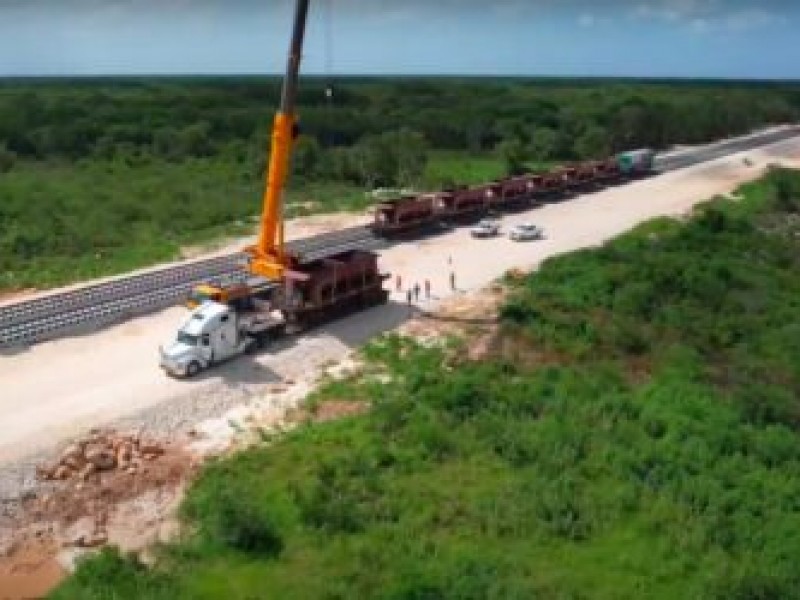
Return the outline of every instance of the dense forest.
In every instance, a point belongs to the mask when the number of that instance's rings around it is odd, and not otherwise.
[[[392,146],[425,145],[433,149],[467,151],[478,154],[518,143],[524,156],[542,160],[568,160],[599,156],[634,147],[663,148],[676,143],[698,143],[745,132],[765,124],[796,120],[800,114],[800,86],[788,84],[651,84],[631,82],[577,82],[553,80],[380,80],[344,80],[326,85],[313,79],[303,84],[299,99],[306,148],[298,159],[303,175],[364,179],[364,174],[348,173],[348,162],[330,151],[318,166],[305,163],[314,148],[328,150],[361,146],[361,150],[381,151],[381,140]],[[79,160],[147,155],[165,161],[226,154],[243,160],[254,150],[261,160],[273,109],[278,102],[280,82],[239,79],[207,80],[130,80],[53,82],[38,84],[8,83],[0,87],[0,138],[5,146],[4,165],[9,164],[9,153],[19,158]]]
[[[157,79],[9,80],[0,83],[0,290],[44,286],[121,271],[178,256],[182,246],[222,235],[251,230],[250,220],[258,211],[272,115],[278,100],[280,81],[251,79]],[[602,156],[621,149],[702,142],[800,118],[800,85],[763,84],[495,79],[345,79],[328,83],[314,78],[303,81],[299,101],[302,133],[296,145],[287,214],[363,208],[370,202],[363,192],[376,186],[431,188],[492,178],[546,164]]]
[[[188,525],[184,539],[159,549],[159,562],[152,568],[109,549],[82,565],[52,598],[171,600],[275,598],[373,599],[622,600],[626,599],[791,600],[800,598],[800,382],[798,300],[800,289],[800,172],[776,171],[760,182],[743,187],[740,200],[710,202],[689,220],[658,219],[603,246],[548,260],[537,274],[508,278],[509,294],[489,357],[471,363],[459,342],[435,348],[390,335],[364,349],[364,372],[321,389],[313,402],[345,399],[367,402],[369,413],[335,422],[303,426],[287,436],[208,465],[188,493],[182,513]]]

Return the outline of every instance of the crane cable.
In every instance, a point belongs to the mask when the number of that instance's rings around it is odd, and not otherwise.
[[[333,0],[325,0],[323,15],[324,21],[324,67],[324,92],[326,105],[326,128],[324,146],[331,149],[335,144],[335,133],[332,126],[334,121],[333,106],[334,96],[333,77],[334,45],[333,22],[333,10],[332,6]]]
[[[333,27],[332,4],[332,0],[325,0],[324,15],[324,66],[325,88],[325,95],[329,105],[333,98],[332,70],[333,64]]]

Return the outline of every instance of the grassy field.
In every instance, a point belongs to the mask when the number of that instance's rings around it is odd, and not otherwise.
[[[81,161],[75,164],[25,162],[0,177],[0,291],[32,287],[49,287],[104,275],[115,274],[178,257],[182,247],[253,232],[261,204],[263,185],[260,174],[249,163],[217,157],[174,162],[154,160],[104,161]],[[297,176],[287,194],[287,218],[323,212],[362,211],[373,201],[363,189],[351,184],[321,181],[304,182]],[[489,154],[476,157],[454,152],[436,152],[431,155],[422,187],[440,185],[444,182],[472,183],[491,179],[502,174],[502,161]]]
[[[89,162],[75,165],[25,164],[0,177],[0,266],[0,291],[31,287],[48,287],[103,275],[114,274],[178,257],[182,246],[210,242],[222,237],[252,233],[261,207],[262,182],[258,176],[239,164],[216,159],[198,159],[180,163],[158,162],[130,165],[123,162]],[[292,188],[286,197],[288,217],[324,212],[361,210],[369,203],[362,190],[348,184],[316,182]]]
[[[283,438],[208,465],[190,490],[182,510],[188,526],[185,539],[161,549],[157,567],[150,569],[109,549],[87,563],[51,597],[55,599],[352,599],[633,599],[788,600],[800,598],[800,510],[800,361],[800,228],[800,173],[778,172],[742,190],[745,201],[712,203],[687,222],[661,219],[598,248],[549,260],[538,273],[514,282],[491,357],[479,363],[466,362],[459,346],[429,349],[390,335],[364,350],[367,367],[361,376],[323,388],[313,401],[361,400],[372,405],[368,414],[322,425],[304,426]]]
[[[504,164],[500,158],[493,155],[473,156],[463,153],[448,151],[432,152],[425,171],[425,181],[433,185],[445,185],[450,181],[458,183],[471,184],[489,181],[504,176]]]
[[[435,151],[430,153],[430,157],[424,175],[424,181],[434,189],[440,189],[449,184],[474,184],[486,182],[505,177],[505,163],[497,154],[490,154],[472,155],[464,152],[446,151]],[[528,169],[535,171],[547,169],[558,163],[553,162],[539,161],[528,161],[526,165]]]

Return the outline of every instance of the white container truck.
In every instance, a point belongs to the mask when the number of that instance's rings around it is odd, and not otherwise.
[[[160,347],[160,365],[168,374],[179,377],[191,377],[210,366],[267,345],[271,341],[284,335],[286,322],[264,313],[239,313],[232,307],[211,301],[207,301],[192,311],[186,322],[179,328],[175,340],[165,346]]]

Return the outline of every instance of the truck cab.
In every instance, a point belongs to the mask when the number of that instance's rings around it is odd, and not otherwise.
[[[191,312],[190,316],[179,329],[173,341],[160,349],[161,356],[160,365],[164,370],[175,376],[190,377],[214,364],[246,352],[257,345],[257,340],[240,330],[239,317],[232,307],[208,300]]]
[[[186,299],[185,304],[189,309],[194,309],[206,302],[210,301],[231,306],[237,310],[253,308],[253,301],[268,301],[277,286],[274,282],[258,277],[251,277],[244,281],[238,281],[214,284],[204,283],[195,286]]]

